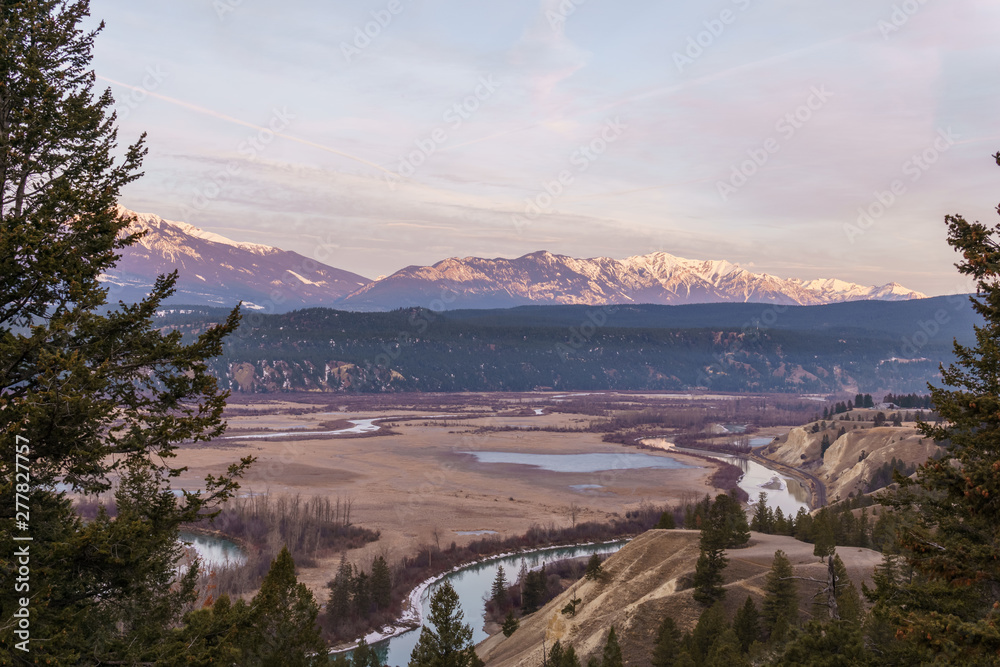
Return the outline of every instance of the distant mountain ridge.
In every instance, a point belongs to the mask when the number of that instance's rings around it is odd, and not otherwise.
[[[581,259],[539,251],[515,259],[449,258],[431,266],[410,266],[382,279],[367,284],[346,297],[341,306],[359,310],[384,310],[401,305],[429,305],[436,300],[449,308],[500,308],[532,304],[565,305],[642,304],[674,305],[694,303],[753,302],[789,305],[817,305],[862,300],[908,300],[927,296],[894,283],[878,286],[865,286],[836,279],[800,280],[753,273],[725,260],[691,260],[660,252],[618,260],[604,257]]]
[[[182,222],[169,221],[153,214],[122,211],[134,217],[133,230],[146,232],[140,242],[124,250],[115,270],[102,278],[112,290],[112,300],[137,300],[150,288],[157,274],[179,269],[178,292],[170,302],[197,305],[233,305],[242,299],[249,307],[278,312],[312,306],[324,306],[357,311],[384,311],[402,307],[418,306],[441,310],[468,308],[506,308],[524,305],[684,304],[733,302],[790,305],[818,305],[863,300],[900,301],[927,297],[893,282],[879,286],[865,286],[837,279],[799,280],[751,272],[726,260],[691,260],[660,252],[620,259],[603,257],[580,259],[540,250],[517,258],[448,258],[430,266],[410,266],[375,281],[275,247],[235,241]]]
[[[101,279],[111,289],[110,300],[136,301],[146,294],[157,276],[178,269],[177,294],[170,300],[175,303],[231,306],[243,300],[248,308],[280,312],[314,305],[331,304],[369,282],[368,278],[323,264],[296,253],[265,245],[234,241],[182,222],[170,221],[153,214],[120,211],[135,218],[129,231],[146,233],[137,243],[122,250],[121,258],[112,272]]]

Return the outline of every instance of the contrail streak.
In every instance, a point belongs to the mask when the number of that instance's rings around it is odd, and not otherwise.
[[[211,110],[180,100],[159,94],[140,87],[134,86],[102,76],[96,76],[96,78],[109,83],[143,93],[147,95],[184,108],[218,119],[257,130],[266,130],[281,138],[315,148],[353,160],[374,168],[392,176],[396,176],[396,174],[373,162],[305,139],[282,133]]]

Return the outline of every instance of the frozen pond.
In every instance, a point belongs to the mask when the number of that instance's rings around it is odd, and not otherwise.
[[[452,414],[450,415],[432,415],[385,417],[379,417],[367,419],[354,419],[346,420],[354,426],[335,430],[318,431],[298,430],[279,432],[268,432],[245,435],[224,436],[219,439],[261,439],[278,437],[301,436],[356,434],[378,431],[381,427],[375,423],[379,421],[424,420],[454,417],[459,415]]]
[[[247,559],[245,555],[238,545],[228,540],[213,536],[187,532],[180,532],[180,542],[190,543],[191,548],[196,551],[201,561],[203,568],[223,566],[227,564],[238,565],[245,564]]]
[[[258,439],[280,437],[310,435],[323,435],[354,434],[377,431],[380,427],[373,422],[384,420],[388,418],[372,418],[374,419],[347,420],[355,426],[342,429],[325,431],[309,431],[303,430],[280,432],[271,432],[247,435],[225,436],[220,439]]]
[[[605,487],[599,484],[576,484],[569,487],[569,488],[582,493],[588,493],[596,491]]]
[[[671,457],[637,453],[599,453],[558,455],[511,452],[487,452],[461,452],[473,455],[480,463],[502,463],[534,466],[553,472],[580,473],[589,473],[601,471],[648,468],[653,469],[681,469],[694,467],[683,463]]]

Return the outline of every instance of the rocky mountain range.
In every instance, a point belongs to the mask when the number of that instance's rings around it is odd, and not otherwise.
[[[133,229],[146,233],[138,243],[124,250],[115,270],[103,278],[111,290],[111,300],[133,301],[143,296],[157,275],[176,269],[181,273],[173,303],[199,305],[231,305],[241,300],[249,307],[279,312],[310,306],[323,306],[356,311],[381,311],[418,305],[436,310],[464,308],[502,308],[532,304],[672,304],[737,302],[794,305],[816,305],[863,300],[899,301],[926,297],[895,283],[869,287],[837,279],[799,280],[752,272],[724,260],[690,260],[659,252],[622,259],[600,258],[579,259],[542,250],[516,258],[449,258],[430,266],[410,266],[375,281],[275,247],[234,241],[181,222],[169,221],[152,214],[134,213]]]
[[[320,263],[296,253],[265,245],[234,241],[182,222],[169,221],[153,214],[123,211],[136,218],[129,231],[145,233],[138,243],[124,249],[115,269],[101,280],[110,288],[109,301],[137,301],[148,292],[157,275],[179,270],[177,291],[171,302],[181,304],[231,306],[243,300],[247,307],[279,312],[310,306],[330,305],[370,282],[367,278]]]
[[[806,281],[753,273],[724,260],[706,261],[685,259],[661,252],[621,259],[600,258],[580,259],[539,251],[515,259],[466,257],[446,259],[432,266],[411,266],[360,288],[342,300],[353,310],[383,310],[402,305],[456,308],[494,308],[533,304],[650,304],[673,305],[693,303],[756,302],[795,305],[816,305],[861,300],[907,300],[926,296],[895,283],[869,287],[834,279]]]

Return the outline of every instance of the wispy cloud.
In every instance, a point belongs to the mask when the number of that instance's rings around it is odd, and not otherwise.
[[[123,137],[150,130],[146,177],[127,188],[124,203],[177,219],[198,193],[234,160],[239,168],[210,203],[188,221],[237,239],[262,240],[306,254],[331,235],[341,240],[334,264],[367,275],[440,260],[444,254],[515,256],[543,248],[576,256],[629,256],[661,249],[681,256],[731,259],[777,275],[811,278],[834,276],[865,283],[898,282],[927,293],[950,290],[955,274],[940,218],[958,210],[983,220],[995,213],[995,168],[989,155],[1000,148],[994,117],[1000,98],[995,69],[1000,53],[992,28],[1000,22],[1000,6],[987,0],[928,3],[889,35],[879,25],[892,14],[895,0],[845,0],[837,4],[753,3],[719,34],[709,36],[695,64],[679,72],[672,57],[726,8],[745,3],[612,3],[527,0],[481,4],[450,0],[430,5],[409,4],[349,63],[339,48],[384,5],[374,1],[336,6],[314,0],[290,0],[280,13],[244,2],[221,21],[208,3],[121,3],[93,0],[92,13],[109,25],[97,42],[96,73],[120,95],[136,92],[146,64],[160,63],[171,75],[122,121]],[[905,178],[904,165],[949,126],[960,137],[856,244],[847,241],[842,228],[895,179]],[[296,120],[252,160],[238,153],[246,134],[271,131],[264,121],[274,108],[287,108]],[[736,195],[723,202],[716,188],[774,137],[781,143]],[[511,219],[566,171],[573,176],[542,214],[520,229]],[[813,86],[826,86],[834,97],[804,122],[794,118]],[[488,99],[463,106],[460,124],[448,112],[468,99],[483,76],[503,83]],[[620,140],[602,147],[599,128],[616,116],[629,127]],[[583,150],[600,154],[581,171],[573,161]],[[775,128],[789,113],[797,124],[791,137]],[[420,163],[411,175],[399,173],[403,162]]]

